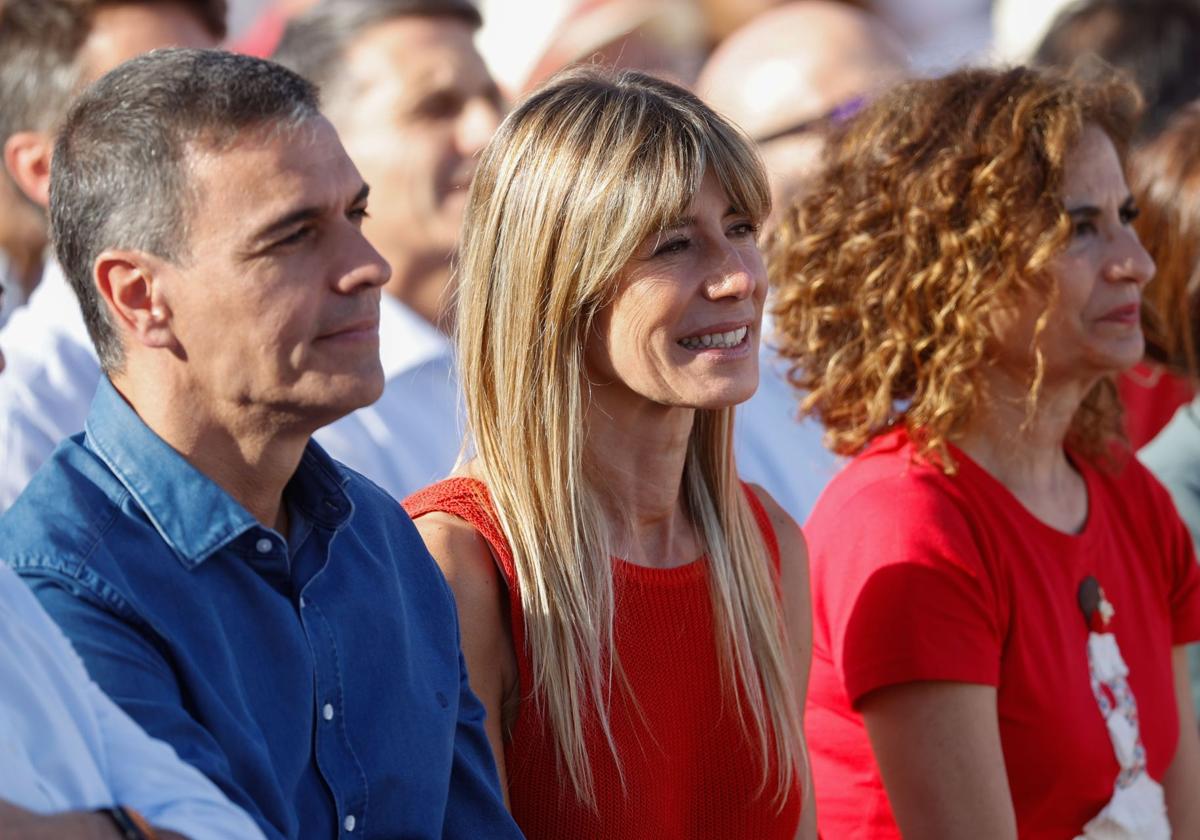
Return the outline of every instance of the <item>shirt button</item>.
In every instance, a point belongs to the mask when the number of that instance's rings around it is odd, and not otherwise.
[[[324,705],[322,712],[323,718],[327,721],[333,720],[334,714],[334,709],[332,705],[328,703]]]
[[[346,832],[353,832],[356,826],[356,818],[352,815],[348,815],[345,819],[343,824]]]
[[[255,549],[261,554],[269,553],[272,549],[272,542],[267,538],[261,538],[256,542]]]

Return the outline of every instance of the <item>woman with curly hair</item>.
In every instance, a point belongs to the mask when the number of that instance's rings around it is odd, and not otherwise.
[[[808,392],[803,405],[826,425],[828,444],[853,459],[827,489],[806,526],[812,561],[814,644],[807,722],[822,834],[830,838],[1153,838],[1200,837],[1200,735],[1191,723],[1184,644],[1200,638],[1200,577],[1190,540],[1164,489],[1123,448],[1113,375],[1141,359],[1140,295],[1155,269],[1131,226],[1137,211],[1123,175],[1123,153],[1139,100],[1123,83],[1019,69],[960,71],[941,79],[907,82],[867,107],[834,143],[822,185],[787,216],[771,250],[770,270],[778,289],[777,326],[795,385]]]
[[[457,316],[459,367],[474,458],[450,477],[404,502],[456,594],[470,683],[488,711],[487,729],[514,817],[529,839],[786,840],[813,836],[801,727],[809,641],[807,558],[800,529],[764,491],[739,482],[732,455],[733,409],[754,392],[766,272],[755,234],[770,205],[765,173],[749,141],[684,89],[640,74],[581,70],[556,78],[513,111],[484,152],[472,187],[464,225]]]

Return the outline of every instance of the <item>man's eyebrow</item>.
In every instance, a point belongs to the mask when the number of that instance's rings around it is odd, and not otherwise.
[[[253,236],[253,241],[258,242],[269,240],[298,223],[319,217],[327,209],[320,205],[309,205],[290,212],[266,225]],[[369,185],[364,182],[348,205],[352,207],[362,204],[367,200],[370,190]]]

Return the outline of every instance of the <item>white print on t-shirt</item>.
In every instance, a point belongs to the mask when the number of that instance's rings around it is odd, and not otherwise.
[[[1085,825],[1083,834],[1076,840],[1167,840],[1171,837],[1162,787],[1147,774],[1145,749],[1140,736],[1136,700],[1127,681],[1128,671],[1113,633],[1091,631],[1088,638],[1087,649],[1091,687],[1107,727],[1116,757],[1121,768],[1114,785],[1114,795],[1098,815]],[[1101,609],[1108,612],[1102,617],[1106,625],[1111,617],[1112,607],[1101,594]]]

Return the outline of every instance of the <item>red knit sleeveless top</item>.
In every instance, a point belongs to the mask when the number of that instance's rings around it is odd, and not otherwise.
[[[736,698],[723,697],[706,559],[670,569],[649,568],[613,559],[615,600],[614,641],[631,693],[613,688],[610,723],[624,774],[624,789],[611,751],[597,726],[585,726],[597,801],[595,811],[579,802],[559,761],[549,725],[532,696],[532,667],[512,553],[494,515],[486,485],[474,479],[451,478],[416,493],[403,502],[412,519],[434,511],[448,513],[470,523],[490,545],[508,589],[512,633],[519,673],[520,704],[505,751],[508,789],[513,816],[529,840],[793,840],[799,823],[801,800],[798,783],[779,807],[774,798],[774,763],[764,793],[757,792],[763,778],[757,744],[742,729]],[[777,571],[780,551],[770,520],[754,493],[744,488]]]

